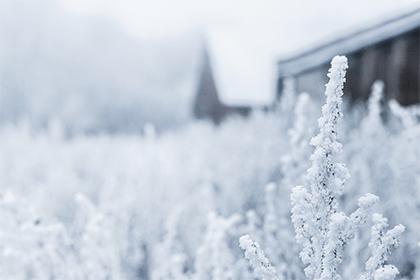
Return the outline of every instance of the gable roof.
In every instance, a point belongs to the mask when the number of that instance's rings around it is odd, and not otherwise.
[[[276,73],[275,62],[266,50],[265,40],[250,40],[250,30],[238,28],[227,28],[217,29],[207,32],[206,42],[206,46],[213,72],[214,79],[220,100],[224,105],[237,107],[244,106],[251,106],[255,107],[264,106],[271,103],[274,97]]]
[[[382,42],[420,27],[420,6],[415,9],[411,9],[402,13],[395,17],[387,18],[372,24],[365,28],[350,32],[344,35],[312,48],[290,55],[279,60],[277,65],[279,77],[285,77],[301,73],[306,71],[328,63],[336,54],[346,54],[354,52],[362,48]]]

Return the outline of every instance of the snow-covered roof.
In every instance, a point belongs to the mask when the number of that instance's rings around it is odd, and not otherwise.
[[[406,11],[396,16],[388,17],[367,25],[363,28],[342,33],[343,35],[318,45],[318,46],[289,55],[280,59],[277,66],[279,76],[284,77],[300,73],[314,68],[327,63],[337,54],[346,54],[354,52],[362,48],[376,44],[413,30],[420,27],[420,7]]]
[[[265,51],[261,51],[264,47],[264,41],[254,40],[249,40],[249,30],[223,28],[219,30],[213,30],[207,34],[206,42],[214,78],[219,95],[219,97],[224,104],[234,106],[246,106],[251,104],[254,106],[261,106],[269,104],[273,99],[275,92],[275,88],[276,68],[272,58],[269,53]]]

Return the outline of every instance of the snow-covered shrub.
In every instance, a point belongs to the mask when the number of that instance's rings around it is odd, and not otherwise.
[[[198,249],[195,265],[195,271],[192,278],[197,280],[212,279],[218,280],[227,279],[232,279],[234,276],[234,258],[228,242],[229,234],[230,229],[238,222],[238,216],[233,216],[227,219],[218,216],[214,213],[210,213],[208,217],[208,225],[203,242]]]
[[[0,279],[79,279],[83,276],[77,268],[79,263],[74,248],[65,228],[59,223],[55,223],[45,220],[32,209],[28,206],[28,202],[18,198],[10,192],[0,193],[0,217],[1,224],[0,247]]]
[[[360,195],[364,192],[372,192],[381,196],[383,195],[383,186],[390,183],[389,176],[390,172],[385,171],[389,169],[388,165],[390,146],[390,133],[386,128],[381,116],[383,112],[381,104],[383,97],[384,84],[380,81],[376,81],[372,87],[372,92],[368,101],[367,112],[366,116],[360,121],[360,127],[351,131],[350,138],[345,154],[347,159],[347,163],[352,172],[352,177],[348,182],[350,186],[347,195],[353,197]]]
[[[168,219],[165,226],[165,232],[162,242],[156,246],[156,251],[154,255],[154,263],[151,278],[157,280],[170,279],[179,280],[188,279],[185,273],[186,267],[185,268],[186,257],[180,241],[178,230],[178,221],[180,213],[179,211],[175,210]]]
[[[388,226],[387,219],[379,214],[373,214],[373,224],[371,232],[371,240],[369,244],[369,247],[371,251],[371,255],[366,264],[366,273],[360,278],[363,280],[393,280],[399,272],[395,266],[391,265],[386,265],[391,249],[399,245],[401,235],[404,231],[405,227],[401,225],[396,225],[393,229],[387,230]]]
[[[296,82],[294,78],[289,77],[289,78],[284,79],[283,83],[283,87],[280,100],[278,102],[276,110],[279,117],[281,117],[283,123],[286,128],[290,127],[293,122],[293,113],[296,103],[297,94],[296,89]]]
[[[309,167],[307,159],[311,153],[311,149],[309,142],[313,135],[316,116],[313,103],[308,93],[301,93],[297,99],[294,112],[294,121],[292,126],[288,131],[290,145],[289,152],[284,154],[282,157],[282,175],[281,184],[286,188],[291,188],[294,186],[303,184],[304,179],[303,175]]]
[[[98,210],[96,206],[87,198],[81,194],[76,195],[77,206],[74,224],[72,232],[72,237],[74,241],[74,245],[77,251],[81,269],[84,273],[85,277],[89,279],[117,279],[121,278],[121,266],[119,256],[119,250],[115,233],[115,228],[110,217]]]
[[[338,162],[342,148],[338,140],[338,122],[342,117],[341,107],[347,62],[347,58],[336,56],[331,63],[331,68],[328,74],[330,80],[326,87],[326,102],[322,109],[322,115],[318,122],[320,130],[319,134],[310,141],[315,148],[311,158],[312,165],[308,170],[306,183],[304,187],[298,186],[294,188],[291,196],[292,206],[292,219],[296,232],[296,241],[302,248],[300,256],[305,267],[305,274],[309,279],[320,280],[337,280],[342,279],[340,266],[345,256],[345,245],[355,236],[362,225],[366,224],[372,208],[377,202],[378,198],[371,194],[367,194],[358,200],[358,209],[348,216],[339,210],[338,202],[343,192],[344,183],[349,176],[345,165]],[[283,279],[284,272],[277,273],[258,244],[251,240],[249,236],[245,235],[240,240],[241,246],[254,269],[265,279]],[[373,274],[376,279],[393,279],[397,271],[394,267],[384,264],[387,256],[380,250],[374,252],[375,256],[380,254],[381,259],[370,258],[367,267],[373,271],[367,272],[363,277],[368,280]],[[273,239],[280,228],[275,226],[274,204],[272,200],[268,199],[268,210],[265,217],[265,238],[272,246],[276,243]],[[378,235],[380,231],[387,227],[386,221],[379,221],[378,215],[374,215],[375,224],[372,229],[372,233],[378,241],[371,241],[371,248],[384,242]],[[398,238],[404,229],[401,225],[389,232],[386,240],[392,239],[384,247],[387,253],[392,245],[396,245]],[[272,251],[280,248],[267,247],[266,251],[274,257],[274,261],[280,261]],[[269,185],[267,191],[271,198],[277,196],[272,192],[276,189],[274,185]],[[379,93],[375,93],[376,98]],[[375,87],[379,87],[378,83]]]
[[[275,269],[267,258],[257,242],[255,242],[251,239],[249,235],[243,235],[239,240],[240,247],[244,250],[245,257],[248,259],[253,268],[259,275],[262,279],[267,280],[279,280],[283,278],[277,277],[277,273]]]
[[[345,59],[339,58],[330,73],[331,81],[327,88],[327,100],[320,122],[320,132],[309,145],[315,131],[318,115],[313,109],[319,100],[286,87],[276,112],[254,112],[247,119],[231,118],[218,127],[200,122],[160,134],[150,125],[146,125],[142,135],[68,135],[59,121],[52,121],[44,131],[34,130],[27,123],[0,126],[0,192],[10,189],[15,194],[1,203],[0,211],[4,225],[0,228],[1,279],[84,279],[88,277],[116,279],[230,279],[253,280],[258,277],[245,258],[236,243],[240,236],[247,234],[252,238],[242,239],[250,259],[270,262],[277,279],[300,280],[305,278],[301,256],[307,265],[307,272],[315,277],[353,279],[361,275],[384,280],[396,276],[397,266],[402,279],[418,279],[420,274],[419,242],[420,168],[419,123],[416,108],[407,108],[391,103],[392,110],[382,118],[388,112],[381,102],[382,83],[375,83],[366,112],[361,106],[346,114],[346,119],[341,123],[341,90]],[[365,270],[365,261],[382,253],[367,246],[371,235],[360,225],[370,220],[368,214],[377,197],[364,193],[375,193],[382,199],[376,210],[389,219],[389,224],[405,224],[406,232],[400,244],[386,262],[377,262]],[[293,194],[293,225],[290,214],[290,191],[296,184]],[[237,212],[243,219],[231,219]],[[295,239],[294,224],[298,235],[298,244]],[[342,153],[338,135],[345,148]],[[348,178],[343,162],[352,176]],[[380,226],[376,219],[373,228]]]
[[[339,272],[339,266],[343,260],[344,246],[355,235],[357,228],[365,223],[370,209],[375,203],[377,198],[369,194],[359,200],[359,207],[352,215],[348,216],[339,211],[338,204],[339,199],[342,194],[345,181],[349,176],[346,167],[337,161],[341,151],[341,145],[338,141],[338,122],[342,117],[341,106],[347,61],[346,57],[335,57],[331,63],[331,68],[328,74],[330,80],[326,87],[326,103],[322,109],[322,115],[319,121],[320,133],[310,141],[315,148],[311,157],[312,165],[308,170],[307,187],[295,187],[292,194],[292,219],[296,232],[296,241],[303,247],[300,255],[303,262],[306,266],[305,271],[306,276],[311,279],[341,279]]]

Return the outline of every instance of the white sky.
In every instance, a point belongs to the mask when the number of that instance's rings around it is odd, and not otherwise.
[[[266,103],[273,97],[275,84],[275,61],[281,56],[312,45],[341,31],[356,28],[370,21],[375,21],[382,16],[392,14],[399,10],[420,4],[419,0],[277,0],[60,0],[73,11],[84,13],[96,13],[110,16],[123,25],[133,35],[146,39],[176,37],[186,33],[206,31],[210,36],[216,80],[222,98],[227,103],[245,103],[249,102]]]
[[[136,35],[145,37],[166,36],[202,27],[211,28],[216,26],[236,24],[255,26],[277,26],[277,32],[282,35],[298,30],[305,31],[335,20],[341,19],[342,23],[336,22],[338,26],[357,23],[404,7],[414,3],[419,3],[418,0],[329,0],[240,0],[60,0],[68,7],[75,11],[85,13],[96,13],[108,15],[114,18],[125,26]]]

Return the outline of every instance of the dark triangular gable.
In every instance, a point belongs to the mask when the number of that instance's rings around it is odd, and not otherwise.
[[[248,115],[251,110],[251,107],[239,106],[228,106],[222,103],[221,99],[220,99],[213,73],[210,56],[206,48],[203,48],[202,53],[200,69],[197,88],[193,106],[193,116],[197,119],[204,119],[211,120],[213,123],[218,124],[229,115],[234,114],[238,114],[244,116]]]

